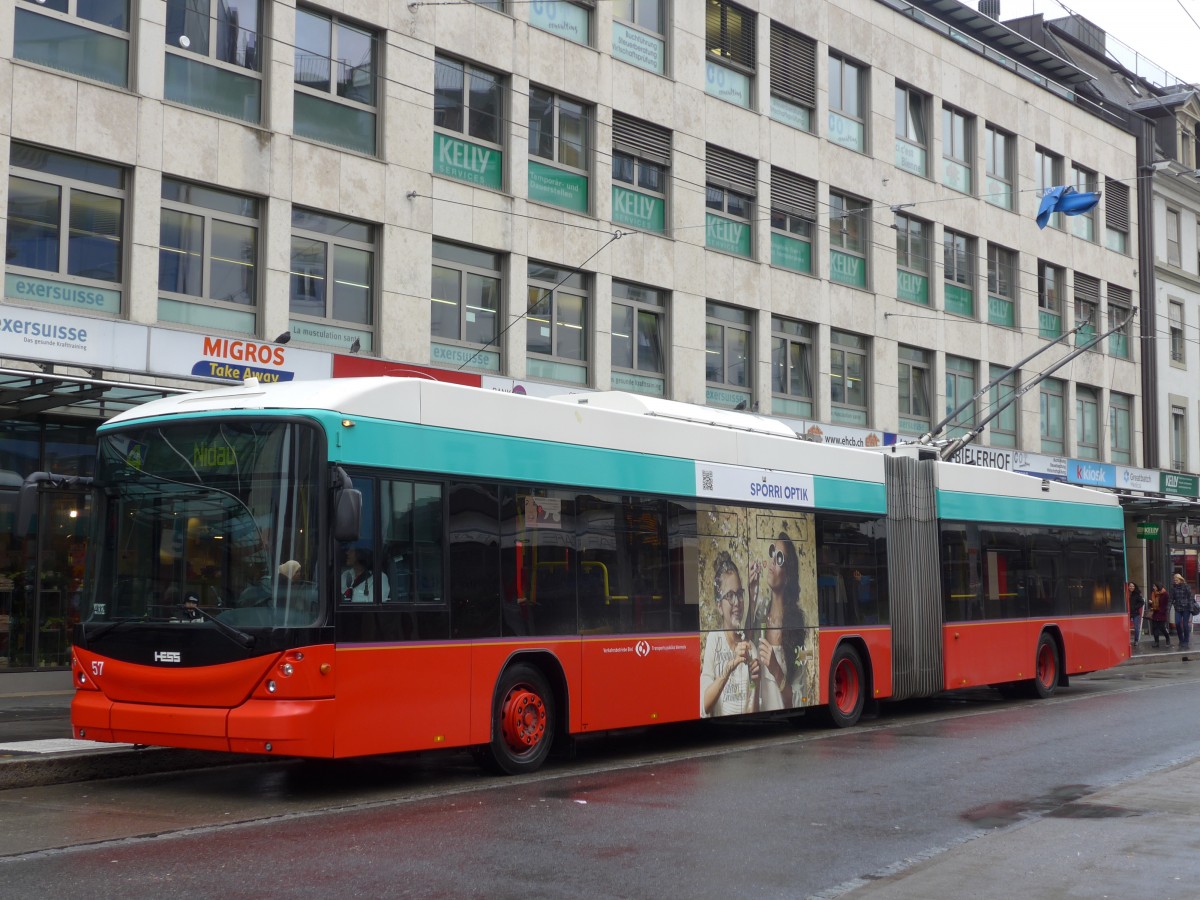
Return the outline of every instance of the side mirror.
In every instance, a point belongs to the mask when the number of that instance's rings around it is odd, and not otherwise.
[[[93,482],[92,477],[65,476],[44,472],[35,472],[27,476],[23,482],[19,492],[15,528],[17,537],[23,537],[29,534],[33,521],[38,511],[38,497],[41,484],[45,484],[52,488],[79,488],[90,487]]]
[[[334,539],[339,543],[351,543],[358,540],[362,507],[362,493],[352,486],[352,481],[341,467],[335,467],[331,481],[332,491],[332,512]]]

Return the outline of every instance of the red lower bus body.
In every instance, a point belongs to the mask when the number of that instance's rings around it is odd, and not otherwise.
[[[80,647],[74,649],[73,735],[83,739],[245,753],[336,758],[485,744],[491,739],[495,689],[502,670],[515,656],[532,654],[560,670],[566,731],[576,734],[694,719],[700,717],[699,680],[701,637],[697,634],[643,636],[596,636],[528,641],[500,640],[448,643],[312,646],[223,665],[174,669],[104,659]],[[1040,636],[1049,632],[1059,642],[1061,671],[1067,676],[1111,667],[1128,658],[1128,624],[1121,614],[1060,619],[956,623],[943,625],[945,690],[1031,680]],[[819,632],[820,686],[815,706],[827,703],[830,665],[837,647],[849,641],[862,657],[869,699],[884,700],[893,695],[891,631],[886,625]]]

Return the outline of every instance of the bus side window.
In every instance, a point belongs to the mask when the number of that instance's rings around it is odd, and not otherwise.
[[[378,601],[380,588],[380,570],[379,559],[375,552],[376,493],[374,478],[357,475],[352,477],[353,487],[361,492],[362,500],[359,539],[353,543],[339,545],[336,563],[338,600],[342,603],[361,603]]]

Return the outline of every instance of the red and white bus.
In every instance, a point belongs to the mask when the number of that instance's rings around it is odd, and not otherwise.
[[[941,462],[919,449],[856,450],[811,443],[773,419],[617,393],[538,399],[409,378],[358,378],[233,387],[163,399],[121,414],[101,428],[95,484],[97,510],[83,619],[74,632],[72,727],[77,738],[250,753],[337,758],[444,747],[474,747],[497,770],[515,774],[538,768],[555,742],[590,732],[725,715],[793,715],[819,708],[842,727],[856,723],[866,703],[986,684],[1048,696],[1074,675],[1116,665],[1129,655],[1121,511],[1112,494]]]

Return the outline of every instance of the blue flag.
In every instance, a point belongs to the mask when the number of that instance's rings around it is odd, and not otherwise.
[[[1053,212],[1061,212],[1067,215],[1077,215],[1090,211],[1099,203],[1100,192],[1079,192],[1072,186],[1055,186],[1045,191],[1040,204],[1036,219],[1039,228],[1045,228]]]

